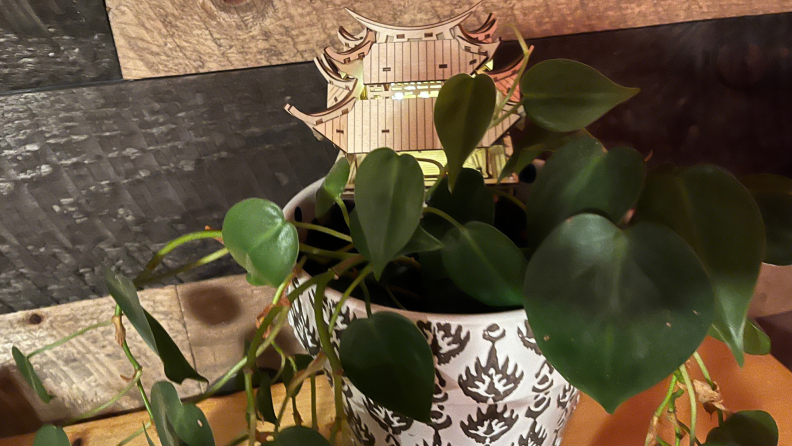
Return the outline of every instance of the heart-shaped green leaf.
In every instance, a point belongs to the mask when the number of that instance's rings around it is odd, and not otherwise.
[[[764,262],[779,265],[792,265],[792,179],[777,175],[767,174],[758,174],[742,178],[742,183],[749,189],[758,205],[761,212],[766,234],[766,248]]]
[[[771,341],[770,339],[761,328],[749,319],[747,319],[746,322],[743,337],[744,352],[752,355],[766,355],[771,353]],[[708,334],[714,338],[722,342],[725,342],[720,333],[711,326]]]
[[[539,347],[550,363],[572,384],[595,399],[609,412],[613,412],[621,402],[661,381],[688,359],[702,342],[713,319],[714,295],[706,271],[685,241],[667,227],[652,223],[640,223],[623,231],[606,218],[595,214],[580,214],[562,223],[545,240],[530,260],[526,273],[524,305]]]
[[[548,234],[560,223],[572,216],[581,212],[595,212],[607,216],[612,222],[618,222],[638,199],[645,176],[645,163],[641,154],[630,148],[618,148],[605,152],[600,142],[592,138],[584,138],[570,141],[558,149],[539,172],[527,200],[527,229],[529,242],[535,250],[544,238]]]
[[[364,251],[358,249],[372,264],[375,277],[379,278],[386,265],[398,255],[413,235],[419,223],[423,206],[424,188],[423,173],[417,161],[411,156],[400,156],[390,149],[377,149],[367,155],[359,167],[355,178],[356,192],[355,198],[357,219],[365,241],[368,257]]]
[[[331,446],[328,440],[324,438],[321,434],[309,428],[302,426],[291,426],[278,433],[273,441],[265,444],[276,446]]]
[[[749,411],[741,411],[733,414],[720,426],[713,429],[707,435],[707,445],[718,443],[729,444],[734,444],[738,446],[777,446],[779,434],[777,424],[771,415],[766,412],[758,410],[751,410]]]
[[[460,173],[453,191],[449,190],[446,186],[447,178],[442,178],[440,187],[434,191],[427,202],[428,206],[442,210],[451,216],[459,223],[464,224],[470,221],[477,221],[493,225],[494,217],[495,202],[492,192],[486,188],[482,174],[477,170],[465,168]]]
[[[556,132],[548,130],[536,125],[531,125],[527,130],[519,142],[515,143],[514,152],[509,159],[499,175],[498,182],[515,173],[519,173],[533,162],[532,161],[545,152],[554,151],[568,143],[579,139],[592,138],[590,134],[584,130],[579,130],[571,132]]]
[[[13,346],[12,349],[12,354],[17,368],[25,380],[35,391],[41,400],[45,403],[49,403],[53,398],[46,390],[32,365],[25,355],[17,347]]]
[[[296,228],[285,220],[283,212],[276,204],[264,199],[252,198],[241,201],[234,205],[225,216],[222,229],[223,241],[234,259],[248,272],[248,281],[254,285],[268,285],[276,287],[282,283],[291,271],[296,261],[299,250],[299,240]]]
[[[743,364],[743,334],[747,311],[758,276],[764,253],[764,229],[759,209],[749,192],[728,172],[714,166],[700,165],[677,170],[670,166],[662,166],[651,173],[637,205],[634,220],[639,221],[652,221],[666,225],[679,234],[694,250],[709,273],[716,294],[716,314],[714,327],[732,350],[739,364]]]
[[[122,275],[115,273],[108,269],[105,273],[105,283],[111,295],[129,321],[145,342],[162,360],[166,377],[172,381],[180,383],[187,379],[206,381],[189,363],[173,340],[159,322],[141,306],[136,289],[131,280]]]
[[[434,360],[426,339],[412,322],[403,316],[390,312],[379,312],[366,319],[357,319],[352,322],[342,335],[339,352],[344,372],[353,384],[369,398],[388,409],[422,422],[429,423],[434,383]]]
[[[434,121],[437,133],[447,158],[448,182],[449,189],[455,187],[456,179],[468,157],[478,145],[486,133],[492,120],[496,103],[497,91],[493,81],[489,76],[483,75],[472,77],[464,72],[454,76],[444,83],[438,95],[434,110]]]
[[[346,157],[341,157],[333,166],[324,179],[321,186],[317,191],[316,195],[315,214],[318,217],[324,216],[328,212],[341,196],[344,191],[349,178],[350,170],[350,164]]]
[[[526,70],[520,82],[524,109],[533,122],[549,130],[565,132],[583,128],[595,121],[618,104],[630,98],[640,91],[636,88],[627,88],[616,84],[593,68],[579,62],[563,59],[554,59],[541,62]]]
[[[33,441],[33,446],[72,446],[65,431],[62,428],[51,425],[45,425],[37,431]]]
[[[214,446],[215,442],[211,428],[203,412],[196,406],[192,404],[182,404],[174,387],[171,383],[162,381],[154,384],[151,391],[151,405],[154,423],[163,446],[180,446],[180,440],[190,446]]]
[[[443,239],[444,247],[441,251],[443,265],[449,276],[460,289],[477,300],[493,307],[502,307],[519,306],[523,299],[522,291],[524,274],[527,263],[524,256],[516,245],[506,236],[491,225],[471,220],[462,228],[456,227],[447,232]]]
[[[277,415],[275,414],[272,397],[271,386],[271,381],[269,375],[265,373],[262,373],[259,387],[256,394],[256,408],[262,419],[274,424],[277,423]]]

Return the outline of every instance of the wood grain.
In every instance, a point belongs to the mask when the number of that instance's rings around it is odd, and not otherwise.
[[[97,329],[54,349],[33,357],[31,361],[49,393],[57,397],[48,404],[42,403],[17,371],[11,356],[11,347],[15,346],[27,354],[84,327],[111,319],[115,306],[110,297],[95,300],[72,303],[55,307],[0,316],[0,383],[2,387],[0,401],[0,437],[29,431],[41,423],[73,418],[108,401],[127,384],[122,376],[131,376],[133,372],[122,350],[113,340],[114,328],[108,327]],[[175,287],[170,287],[140,292],[141,303],[163,325],[190,362],[193,362],[190,346]],[[156,382],[165,379],[161,361],[145,344],[135,330],[128,326],[127,333],[130,349],[144,369],[143,383],[147,389]],[[131,392],[103,413],[115,413],[143,407],[139,393]],[[183,386],[176,386],[182,396],[191,396],[200,392],[199,384],[186,380]]]
[[[0,0],[0,93],[15,90],[73,85],[122,78],[103,0]]]
[[[131,79],[175,75],[307,61],[318,55],[327,46],[340,46],[335,32],[339,25],[355,32],[363,28],[342,9],[347,5],[366,17],[389,24],[406,25],[430,24],[462,12],[474,4],[476,0],[466,0],[452,5],[447,2],[418,0],[386,2],[379,0],[360,0],[353,4],[336,0],[324,2],[305,0],[199,0],[195,2],[146,0],[135,2],[108,0],[109,15],[124,78]],[[688,21],[792,11],[792,0],[705,0],[694,2],[678,0],[605,0],[592,3],[584,0],[503,0],[482,3],[468,28],[473,28],[482,23],[487,13],[493,12],[502,24],[515,23],[522,34],[529,38],[655,25]]]

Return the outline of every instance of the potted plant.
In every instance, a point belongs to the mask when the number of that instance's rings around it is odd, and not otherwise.
[[[718,390],[695,351],[708,334],[725,341],[741,364],[745,353],[768,353],[769,340],[745,318],[762,261],[790,264],[789,212],[792,180],[767,174],[739,179],[715,166],[678,167],[663,165],[648,171],[643,156],[631,148],[606,148],[583,128],[638,91],[616,85],[590,67],[568,60],[549,60],[521,70],[521,102],[508,113],[526,113],[525,131],[501,177],[521,171],[548,153],[523,203],[504,188],[486,187],[480,173],[462,166],[504,105],[489,76],[457,75],[443,85],[435,107],[435,125],[448,160],[439,181],[427,190],[417,160],[385,148],[370,153],[357,169],[352,201],[343,198],[351,167],[343,157],[324,178],[295,198],[284,211],[264,199],[248,199],[229,209],[221,230],[190,234],[165,246],[135,281],[109,272],[105,280],[118,305],[114,319],[118,340],[133,365],[137,364],[124,339],[122,314],[163,360],[169,380],[203,379],[192,369],[159,324],[139,304],[135,288],[156,279],[152,271],[170,250],[195,238],[219,238],[226,247],[190,266],[202,264],[229,253],[247,270],[250,284],[277,286],[275,299],[263,312],[247,355],[197,400],[208,397],[241,372],[246,393],[249,430],[239,442],[302,446],[336,444],[344,432],[363,445],[557,445],[579,388],[611,412],[623,401],[671,376],[668,391],[651,422],[646,444],[699,444],[693,409],[690,425],[674,418],[677,435],[667,441],[656,435],[659,421],[684,396],[695,409],[704,392],[711,396],[703,408],[718,415],[721,425],[706,436],[706,445],[776,445],[779,436],[772,417],[760,410],[730,414],[717,398]],[[197,406],[180,402],[171,383],[159,382],[148,392],[140,383],[140,366],[127,390],[138,387],[163,445],[214,445],[210,427]],[[288,397],[277,411],[268,392],[273,379],[283,379],[290,397],[325,368],[334,385],[336,421],[325,438],[314,425],[280,428]],[[286,357],[275,376],[257,372],[255,361],[290,320],[310,356]],[[20,370],[42,397],[49,398],[24,353],[14,350]],[[68,445],[61,429],[47,425],[37,434],[37,445]],[[701,367],[708,382],[693,383],[688,367]],[[275,424],[271,432],[257,431],[257,419]]]

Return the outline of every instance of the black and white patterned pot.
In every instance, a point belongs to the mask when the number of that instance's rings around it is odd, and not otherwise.
[[[461,446],[465,445],[520,446],[559,446],[565,424],[578,401],[578,392],[543,357],[537,346],[523,310],[477,315],[450,315],[410,312],[372,305],[372,311],[394,311],[414,321],[427,338],[435,359],[435,389],[431,424],[427,425],[399,415],[380,406],[358,391],[348,380],[344,379],[344,401],[351,428],[361,446]],[[311,288],[296,299],[288,317],[299,341],[310,354],[315,355],[320,351],[313,309],[316,288]],[[344,330],[353,319],[366,316],[364,304],[357,299],[349,299],[342,310],[330,339],[336,349]],[[304,222],[313,218],[313,198],[320,182],[316,182],[300,193],[285,208],[286,217],[292,218],[298,208]],[[328,288],[323,309],[323,317],[327,322],[342,294]],[[295,280],[292,286],[297,286],[310,277],[304,274]]]

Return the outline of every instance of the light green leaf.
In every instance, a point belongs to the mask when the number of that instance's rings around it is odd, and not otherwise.
[[[509,159],[499,175],[498,182],[515,173],[519,173],[529,165],[539,156],[545,152],[554,151],[568,143],[579,139],[592,138],[590,134],[584,130],[579,130],[571,132],[556,132],[548,130],[536,125],[531,125],[519,142],[515,144],[514,153]]]
[[[226,214],[222,229],[223,241],[234,259],[248,272],[248,281],[255,285],[268,285],[278,287],[291,271],[296,261],[299,250],[299,240],[296,228],[286,221],[282,211],[275,203],[260,198],[251,198],[237,203]]]
[[[449,188],[453,189],[458,175],[468,157],[479,144],[486,133],[492,120],[496,103],[497,91],[493,81],[489,76],[483,75],[472,77],[464,72],[454,76],[444,83],[439,93],[434,110],[434,121],[437,133],[447,158],[448,182]]]
[[[747,319],[746,322],[743,337],[744,352],[752,355],[766,355],[771,353],[771,341],[761,328],[749,319]],[[722,342],[725,342],[720,333],[711,326],[708,334],[714,338]]]
[[[377,149],[367,155],[359,167],[355,178],[356,192],[355,198],[357,219],[364,238],[375,277],[379,278],[386,265],[398,255],[412,237],[419,223],[421,217],[424,193],[423,173],[417,161],[411,156],[400,156],[390,149]],[[365,252],[358,250],[365,256]]]
[[[572,384],[595,399],[610,413],[628,398],[660,382],[688,359],[702,342],[713,319],[714,295],[708,276],[695,254],[682,238],[666,227],[652,223],[640,223],[623,231],[606,218],[595,214],[579,214],[559,225],[545,240],[530,260],[525,277],[525,308],[539,347],[550,363]]]
[[[344,191],[349,178],[350,170],[350,164],[346,157],[341,157],[333,166],[324,179],[321,186],[317,191],[316,196],[315,214],[318,218],[324,216],[332,207],[341,196]]]
[[[491,225],[471,220],[462,228],[454,228],[447,232],[443,239],[444,247],[441,251],[443,265],[449,276],[460,289],[477,300],[490,306],[497,307],[519,306],[523,298],[522,290],[524,274],[527,263],[519,248],[506,236]]]
[[[256,394],[256,407],[263,420],[267,421],[274,424],[277,423],[277,416],[275,413],[273,403],[271,388],[271,383],[269,375],[265,373],[262,373],[259,387]]]
[[[278,433],[273,441],[267,444],[274,446],[331,446],[328,440],[324,438],[321,434],[309,428],[302,426],[291,426]]]
[[[33,446],[71,446],[71,444],[66,433],[62,428],[51,425],[45,425],[37,431],[33,441]]]
[[[53,398],[46,390],[32,365],[27,358],[17,347],[13,346],[12,349],[12,354],[17,368],[25,380],[35,391],[41,400],[45,403],[49,403]]]
[[[584,138],[568,142],[558,149],[539,172],[527,200],[527,227],[528,239],[532,248],[536,249],[544,238],[548,234],[560,223],[568,218],[581,212],[596,212],[606,216],[614,223],[619,221],[638,199],[645,176],[645,163],[641,154],[630,148],[618,148],[605,152],[600,142],[592,138]]]
[[[708,433],[706,445],[710,445],[718,443],[729,444],[734,444],[738,446],[777,446],[779,437],[778,427],[772,416],[766,412],[758,410],[752,410],[748,411],[741,411],[733,414],[720,426],[713,429]]]
[[[651,221],[666,225],[679,234],[694,250],[709,273],[716,296],[716,314],[714,327],[732,350],[739,364],[743,364],[743,334],[747,311],[758,276],[764,253],[764,228],[758,207],[748,191],[728,172],[713,166],[702,165],[679,169],[667,166],[651,172],[636,208],[634,219],[638,221]]]
[[[571,60],[554,59],[541,62],[526,70],[520,82],[524,108],[530,119],[536,124],[549,130],[560,132],[572,131],[586,127],[617,105],[638,93],[639,89],[619,86],[590,66]]]
[[[742,178],[742,183],[749,189],[758,205],[761,212],[766,234],[766,249],[764,262],[777,265],[792,265],[792,179],[777,175],[767,174],[758,174]]]
[[[181,441],[190,446],[214,446],[215,442],[211,428],[203,412],[196,406],[192,404],[182,404],[174,387],[171,383],[162,381],[154,384],[151,391],[151,406],[155,425],[163,446],[179,446]]]
[[[426,339],[412,322],[403,316],[390,312],[374,313],[370,318],[354,320],[345,331],[341,339],[339,352],[344,372],[353,384],[369,398],[388,409],[425,423],[429,422],[434,384],[434,360]]]

